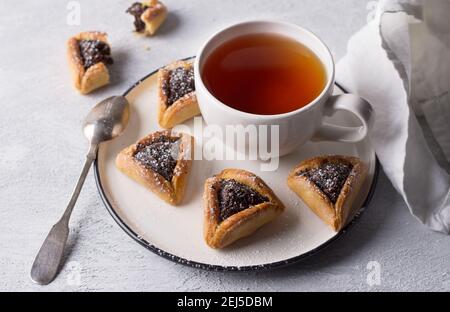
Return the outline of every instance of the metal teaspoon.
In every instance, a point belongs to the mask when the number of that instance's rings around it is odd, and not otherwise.
[[[51,229],[37,254],[31,269],[31,278],[36,284],[46,285],[50,283],[57,275],[63,256],[63,252],[68,238],[69,230],[68,226],[70,217],[83,185],[90,168],[97,155],[97,150],[100,143],[114,138],[120,135],[128,124],[129,117],[130,113],[129,104],[125,97],[119,96],[112,96],[98,103],[89,113],[84,120],[83,131],[90,144],[85,163],[70,201],[61,218]]]

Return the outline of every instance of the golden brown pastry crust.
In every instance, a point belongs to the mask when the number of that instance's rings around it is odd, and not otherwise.
[[[291,170],[287,180],[288,186],[309,206],[311,210],[325,222],[331,226],[333,230],[338,231],[344,227],[353,217],[356,213],[358,209],[353,203],[363,183],[366,176],[366,167],[362,161],[356,157],[336,155],[330,155],[328,156],[321,156],[303,161]],[[316,168],[326,163],[337,163],[352,164],[352,169],[345,182],[334,205],[329,198],[320,189],[316,184],[304,176],[300,176],[299,173],[309,169]]]
[[[148,36],[151,36],[155,34],[157,30],[165,20],[168,14],[167,8],[162,2],[155,0],[149,0],[147,1],[142,1],[142,5],[143,4],[149,7],[142,13],[141,18],[145,25],[145,29],[142,33]]]
[[[82,32],[70,38],[67,43],[67,54],[69,65],[71,70],[73,83],[76,89],[82,94],[86,94],[109,83],[109,72],[105,64],[101,62],[95,64],[86,69],[84,67],[82,58],[80,52],[78,41],[83,40],[99,40],[109,45],[106,33],[94,31]]]
[[[195,91],[188,93],[170,105],[168,105],[168,100],[163,90],[163,85],[165,81],[167,81],[170,74],[170,71],[183,66],[185,69],[189,69],[193,67],[192,61],[176,61],[163,68],[158,71],[158,92],[159,104],[158,121],[161,127],[166,128],[171,128],[178,124],[179,124],[200,114],[200,110],[196,99]]]
[[[225,169],[220,173],[206,180],[204,188],[204,237],[207,244],[213,248],[222,248],[241,238],[249,235],[265,224],[271,221],[284,211],[284,205],[262,179],[250,172],[238,169]],[[233,179],[251,188],[270,200],[250,207],[232,215],[219,223],[219,218],[220,210],[218,200],[219,184],[222,179]]]
[[[180,203],[184,195],[187,181],[192,164],[194,139],[190,135],[182,133],[175,133],[170,130],[165,130],[153,133],[145,137],[134,144],[126,148],[119,153],[116,158],[116,166],[119,170],[146,187],[168,203],[172,205],[176,205]],[[144,144],[149,144],[161,136],[165,136],[171,138],[180,138],[179,150],[177,162],[171,181],[167,180],[157,172],[141,164],[134,156],[137,151],[137,147],[139,143]]]

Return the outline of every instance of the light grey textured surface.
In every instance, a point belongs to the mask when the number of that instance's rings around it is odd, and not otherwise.
[[[277,19],[297,23],[313,30],[328,44],[337,59],[345,53],[345,45],[350,35],[364,24],[367,16],[366,1],[358,0],[327,1],[247,0],[236,1],[226,0],[165,0],[172,14],[155,38],[141,38],[131,33],[132,21],[124,12],[130,1],[81,1],[81,26],[69,26],[66,22],[68,1],[2,1],[0,13],[0,100],[2,107],[0,118],[0,139],[2,146],[0,153],[0,290],[70,291],[89,290],[150,291],[195,290],[314,291],[355,290],[450,290],[450,237],[427,230],[414,219],[382,173],[372,203],[356,225],[338,241],[315,256],[289,268],[263,273],[221,273],[201,271],[172,263],[149,252],[134,242],[113,221],[102,204],[92,174],[88,179],[74,212],[66,264],[56,281],[47,287],[33,285],[28,276],[33,258],[49,229],[63,211],[82,166],[83,154],[87,147],[80,128],[83,117],[96,102],[111,94],[120,94],[134,82],[156,68],[172,60],[194,55],[199,44],[213,31],[233,22],[261,18]],[[112,85],[88,96],[81,96],[72,87],[65,57],[65,42],[71,35],[84,30],[103,30],[109,33],[113,48]],[[378,261],[381,268],[381,285],[370,286],[366,281],[368,261]]]

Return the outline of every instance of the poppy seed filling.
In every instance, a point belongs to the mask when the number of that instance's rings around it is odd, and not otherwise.
[[[317,185],[322,192],[328,197],[333,204],[336,202],[343,187],[351,171],[353,166],[349,164],[337,163],[325,163],[316,168],[306,170],[299,173],[300,176],[305,176],[316,185]]]
[[[99,40],[80,40],[78,43],[81,57],[83,61],[84,68],[87,69],[92,66],[98,63],[102,62],[105,64],[112,64],[113,60],[111,56],[111,52],[110,48],[108,44]]]
[[[168,79],[165,80],[162,85],[162,90],[164,94],[167,98],[167,105],[171,105],[179,99],[195,90],[194,75],[194,71],[192,67],[190,68],[179,67],[170,71]]]
[[[141,17],[142,15],[148,7],[148,6],[145,5],[139,2],[136,2],[132,4],[132,6],[127,9],[126,12],[134,16],[134,23],[135,29],[137,32],[141,32],[145,30],[145,24],[142,20]]]
[[[172,180],[178,157],[179,142],[179,138],[170,138],[166,136],[162,136],[147,144],[139,143],[133,157],[144,166],[153,170],[162,176],[168,181]]]
[[[235,214],[252,206],[265,202],[270,201],[267,197],[262,195],[248,186],[241,183],[233,179],[222,179],[220,183],[218,195],[219,212],[219,221],[221,222],[226,219]]]

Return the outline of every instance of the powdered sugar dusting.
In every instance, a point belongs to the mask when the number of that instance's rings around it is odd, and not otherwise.
[[[169,76],[167,80],[163,82],[162,89],[163,93],[167,96],[167,104],[171,105],[179,99],[188,94],[195,91],[194,76],[194,72],[193,67],[187,68],[182,67],[178,67],[170,71]]]
[[[177,163],[179,146],[179,138],[174,139],[163,136],[146,145],[139,143],[134,158],[143,165],[150,168],[162,176],[168,181],[171,181]]]

